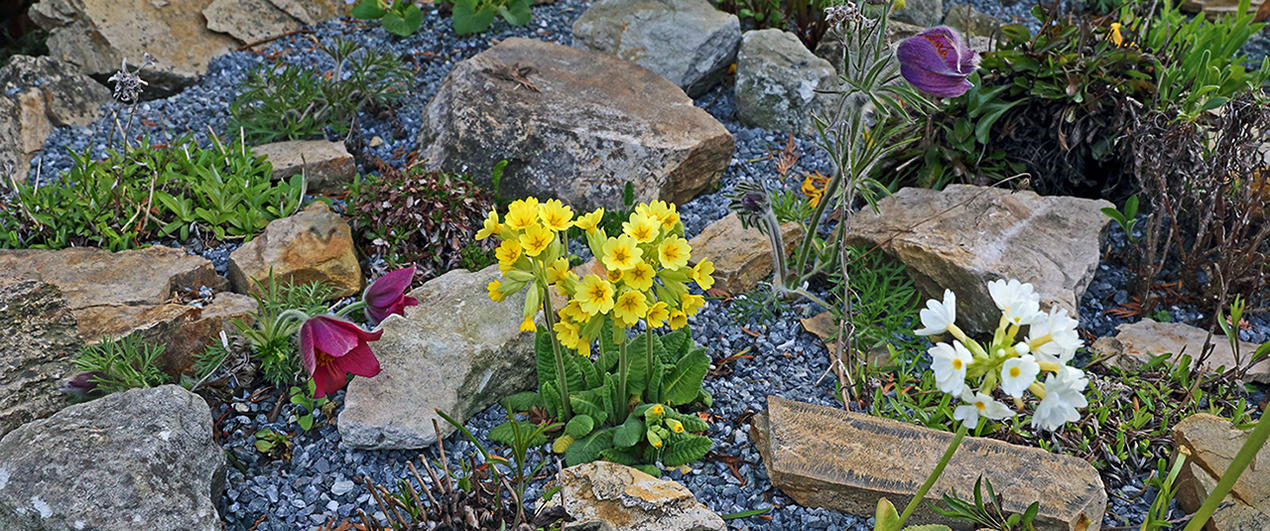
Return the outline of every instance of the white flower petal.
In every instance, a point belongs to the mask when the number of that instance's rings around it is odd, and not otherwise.
[[[943,334],[956,320],[956,300],[955,293],[946,289],[942,303],[933,299],[927,301],[927,309],[920,310],[919,314],[924,328],[913,331],[915,334],[925,336]]]
[[[1022,398],[1023,393],[1034,382],[1041,369],[1031,354],[1016,358],[1012,358],[1005,361],[1001,369],[1001,387],[1006,394],[1014,398]]]

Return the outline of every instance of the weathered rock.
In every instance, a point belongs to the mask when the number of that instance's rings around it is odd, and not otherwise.
[[[1098,265],[1100,244],[1111,221],[1099,209],[1112,206],[1108,201],[1060,197],[1041,197],[1034,193],[953,184],[942,191],[908,187],[878,202],[879,214],[867,209],[854,215],[848,230],[848,245],[877,247],[906,265],[907,272],[925,296],[942,300],[945,288],[956,292],[958,324],[969,333],[992,332],[997,326],[1001,315],[988,292],[987,282],[1000,279],[1015,279],[1032,284],[1039,295],[1043,312],[1056,304],[1075,318],[1077,305]]]
[[[252,43],[280,35],[304,25],[310,25],[343,14],[344,3],[337,0],[310,0],[302,2],[298,0],[214,0],[201,11],[206,18],[208,29],[216,32],[227,33],[244,43]]]
[[[356,175],[356,166],[352,157],[346,149],[342,141],[330,141],[324,140],[304,141],[279,142],[253,147],[252,151],[258,156],[267,156],[273,168],[272,177],[277,180],[289,179],[293,176],[304,173],[308,193],[315,194],[337,195],[344,193]]]
[[[511,38],[455,66],[425,111],[425,125],[417,138],[421,157],[428,159],[427,169],[467,173],[483,186],[492,186],[491,170],[499,160],[510,161],[502,176],[500,194],[507,197],[556,197],[578,209],[620,206],[625,182],[633,183],[635,201],[664,200],[678,204],[715,185],[730,160],[735,143],[727,129],[693,103],[677,86],[644,68],[610,56],[534,40]]]
[[[602,0],[592,4],[573,24],[574,46],[625,59],[651,70],[679,86],[691,97],[698,97],[720,82],[735,57],[742,36],[737,16],[719,10],[706,0]]]
[[[49,418],[26,424],[0,439],[0,529],[63,531],[90,529],[105,531],[130,531],[142,529],[220,530],[221,524],[216,505],[224,485],[225,456],[212,437],[212,419],[205,400],[175,385],[146,389],[135,389],[67,408]]]
[[[141,72],[141,77],[149,83],[142,95],[142,99],[165,97],[195,82],[203,74],[212,58],[228,53],[239,44],[233,38],[207,30],[202,12],[210,0],[41,0],[30,7],[29,15],[36,24],[49,31],[48,42],[49,56],[71,65],[81,73],[92,76],[103,82],[119,70],[126,57],[130,72],[143,63],[143,55],[148,52],[156,58],[155,63]]]
[[[535,388],[537,384],[533,343],[535,333],[519,331],[525,291],[498,303],[488,297],[487,284],[502,277],[496,265],[475,273],[457,269],[430,281],[408,295],[419,300],[419,306],[407,309],[406,316],[389,316],[381,325],[384,334],[372,347],[381,364],[381,373],[373,378],[357,378],[350,382],[338,424],[343,443],[357,449],[415,449],[435,444],[436,436],[431,422],[436,419],[444,437],[455,430],[433,411],[437,408],[462,422],[506,396]]]
[[[110,99],[110,91],[86,76],[76,73],[57,60],[47,57],[34,57],[15,55],[0,72],[0,90],[4,95],[0,102],[0,168],[11,165],[10,173],[0,177],[0,193],[11,188],[10,179],[21,181],[25,179],[32,158],[41,149],[54,128],[71,125],[86,126],[100,115],[100,107]]]
[[[969,4],[959,4],[950,7],[944,19],[944,25],[951,27],[962,33],[963,36],[970,37],[976,36],[989,37],[1005,23],[974,8]]]
[[[715,287],[734,295],[751,291],[760,281],[769,280],[774,269],[769,240],[756,228],[744,229],[737,214],[731,213],[725,217],[709,225],[689,242],[693,250],[692,257],[693,266],[702,259],[709,259],[715,266],[714,278],[716,282]],[[803,232],[797,224],[790,222],[781,227],[787,255],[800,244]]]
[[[810,137],[816,135],[814,117],[827,115],[837,95],[817,93],[837,89],[837,74],[832,64],[810,52],[794,34],[774,28],[744,32],[737,59],[736,102],[738,117],[741,123],[750,127],[790,131],[799,136]]]
[[[1248,438],[1250,432],[1236,429],[1231,422],[1213,415],[1200,413],[1183,420],[1172,429],[1177,450],[1172,459],[1184,458],[1187,462],[1175,482],[1177,503],[1188,513],[1193,513],[1199,509],[1229,467],[1234,457]],[[1270,520],[1270,469],[1262,464],[1270,462],[1270,445],[1262,447],[1254,458],[1251,465],[1243,471],[1224,500],[1224,504],[1216,510],[1204,528],[1209,531],[1264,531]]]
[[[342,297],[350,296],[360,292],[363,282],[356,256],[349,225],[323,202],[314,202],[299,213],[289,217],[272,221],[263,232],[230,254],[228,276],[235,292],[260,294],[256,282],[267,284],[271,270],[275,281],[281,283],[302,284],[312,282],[326,283],[338,289],[335,296]]]
[[[616,531],[722,531],[727,528],[723,520],[697,500],[690,491],[678,483],[655,478],[638,470],[608,461],[597,461],[568,467],[562,471],[561,490],[547,505],[554,506],[562,504],[574,522],[565,524],[564,529],[575,531],[583,529],[612,529]]]
[[[942,0],[908,0],[904,8],[894,11],[891,15],[891,19],[897,21],[927,28],[937,25],[943,19],[944,11]]]
[[[954,435],[892,420],[768,396],[768,411],[755,416],[750,430],[773,484],[802,506],[827,508],[855,514],[873,514],[880,497],[885,497],[897,507],[905,507],[939,461]],[[990,439],[966,437],[925,499],[931,505],[953,489],[963,496],[972,493],[975,482],[981,476],[992,483],[995,492],[1006,493],[1002,503],[1007,512],[1022,512],[1033,502],[1040,501],[1039,513],[1033,523],[1038,531],[1082,531],[1099,529],[1106,506],[1106,494],[1098,471],[1077,457],[1057,455],[1035,448],[1021,447]],[[969,523],[941,518],[921,503],[908,524],[941,523],[960,529],[974,529]]]
[[[72,358],[84,344],[76,333],[76,320],[67,307],[66,301],[56,286],[35,280],[20,280],[0,275],[0,437],[27,422],[48,417],[68,404],[60,391],[65,379],[77,372]]]
[[[1191,357],[1193,366],[1197,361],[1209,332],[1183,323],[1161,323],[1148,319],[1144,319],[1139,322],[1122,324],[1117,327],[1118,334],[1114,337],[1098,338],[1092,345],[1093,350],[1108,357],[1108,363],[1127,369],[1134,369],[1150,361],[1152,357],[1167,353],[1173,355],[1169,359],[1175,363],[1183,353]],[[1236,367],[1236,360],[1228,339],[1218,331],[1211,338],[1214,348],[1204,365],[1209,370],[1214,370],[1221,366],[1230,369]],[[1247,373],[1245,380],[1255,382],[1270,383],[1270,359],[1254,365]],[[1240,340],[1240,363],[1245,364],[1259,346]]]

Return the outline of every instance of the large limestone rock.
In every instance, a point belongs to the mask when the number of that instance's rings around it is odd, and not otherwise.
[[[510,161],[502,176],[500,194],[507,197],[556,197],[578,209],[620,206],[624,183],[632,182],[636,201],[664,200],[679,204],[714,186],[729,162],[736,143],[724,127],[691,101],[677,86],[644,68],[610,56],[534,40],[511,38],[455,66],[427,108],[418,140],[421,157],[427,159],[427,169],[467,173],[483,186],[492,186],[491,170],[501,159]]]
[[[59,61],[48,57],[34,57],[15,55],[0,72],[0,89],[5,97],[0,97],[0,167],[9,171],[0,177],[0,193],[11,188],[10,180],[25,181],[31,160],[43,147],[45,141],[56,127],[88,125],[100,115],[100,107],[111,98],[107,88],[84,75],[75,72]]]
[[[1181,458],[1187,461],[1176,482],[1177,491],[1176,498],[1182,509],[1188,513],[1193,513],[1199,509],[1229,467],[1235,456],[1248,438],[1249,432],[1236,429],[1228,420],[1201,412],[1178,423],[1172,431],[1178,450],[1173,456],[1174,460]],[[1230,492],[1204,528],[1209,531],[1264,531],[1270,520],[1270,469],[1263,464],[1270,463],[1270,445],[1263,446],[1235,483]]]
[[[797,136],[812,137],[816,134],[814,117],[827,115],[836,99],[836,95],[817,93],[837,89],[837,74],[832,64],[809,51],[793,33],[774,29],[745,31],[737,59],[736,102],[739,121],[745,126],[793,132]]]
[[[381,373],[373,378],[356,378],[350,382],[338,424],[343,443],[357,449],[416,449],[436,443],[432,420],[438,421],[443,437],[455,430],[433,410],[438,409],[462,422],[506,396],[537,387],[533,349],[534,333],[519,331],[525,291],[498,303],[489,299],[486,285],[502,277],[496,265],[475,273],[457,269],[430,281],[408,294],[419,301],[419,306],[406,309],[406,316],[389,316],[381,325],[384,334],[372,347],[381,364]]]
[[[716,269],[712,276],[716,282],[715,287],[731,294],[740,294],[752,290],[761,281],[770,280],[774,267],[769,240],[756,228],[744,229],[736,212],[730,214],[709,225],[689,242],[693,250],[692,266],[704,259],[710,260]],[[781,227],[787,255],[800,244],[803,232],[797,224],[790,222]]]
[[[297,214],[270,222],[263,232],[231,253],[228,276],[235,292],[260,294],[256,282],[267,285],[271,270],[276,282],[297,284],[320,282],[334,286],[338,290],[335,296],[344,297],[360,293],[363,284],[349,225],[323,202],[314,202]]]
[[[897,507],[905,507],[940,460],[954,434],[891,420],[768,396],[768,411],[755,416],[750,430],[773,485],[805,507],[822,507],[854,514],[874,514],[880,497],[885,497]],[[960,529],[973,529],[969,523],[941,518],[926,507],[954,489],[963,497],[973,492],[974,483],[981,476],[991,482],[996,493],[1004,493],[1004,510],[1021,513],[1033,502],[1040,502],[1038,515],[1033,523],[1038,531],[1082,531],[1099,529],[1106,506],[1106,494],[1098,471],[1080,458],[1053,454],[1036,448],[1021,447],[990,439],[966,437],[908,524],[941,523]]]
[[[1043,197],[1033,193],[953,184],[942,191],[908,187],[878,202],[879,214],[867,209],[853,215],[848,231],[848,245],[878,247],[904,264],[916,285],[926,296],[942,300],[945,288],[956,292],[958,324],[969,333],[993,331],[1001,316],[988,291],[987,282],[1000,279],[1015,279],[1032,284],[1039,295],[1043,312],[1056,305],[1075,317],[1078,303],[1098,266],[1100,243],[1111,221],[1099,209],[1112,206],[1108,201],[1060,197]]]
[[[145,52],[155,57],[155,63],[142,72],[141,77],[149,83],[142,95],[144,99],[165,97],[195,82],[203,74],[212,58],[229,52],[239,44],[233,37],[208,31],[202,11],[212,0],[40,0],[29,9],[29,15],[36,24],[49,31],[48,44],[49,56],[71,65],[80,72],[104,81],[118,71],[126,57],[131,71],[141,64]]]
[[[1146,318],[1139,322],[1122,324],[1117,327],[1118,334],[1114,337],[1098,338],[1092,345],[1093,350],[1109,358],[1108,363],[1126,369],[1134,369],[1148,362],[1155,356],[1163,354],[1174,354],[1168,359],[1175,364],[1183,353],[1191,357],[1193,365],[1197,363],[1208,335],[1206,330],[1181,323],[1161,323]],[[1236,360],[1227,337],[1218,333],[1211,337],[1214,348],[1205,364],[1205,370],[1215,370],[1223,365],[1228,370],[1236,366]],[[1245,380],[1262,383],[1270,383],[1270,360],[1264,360],[1248,370]],[[1259,345],[1239,340],[1240,363],[1246,365]]]
[[[708,0],[600,0],[589,7],[573,24],[574,46],[621,58],[643,66],[676,84],[692,98],[702,95],[720,81],[735,58],[741,37],[739,21],[735,15],[718,10]]]
[[[347,192],[347,186],[352,183],[357,170],[352,155],[348,153],[342,141],[312,140],[298,140],[278,142],[252,147],[253,153],[258,156],[266,156],[272,167],[272,178],[276,180],[289,180],[292,176],[304,174],[307,194],[338,195]]]
[[[697,500],[690,491],[678,483],[655,478],[638,470],[609,461],[596,461],[567,468],[562,471],[561,490],[547,505],[558,506],[562,504],[573,522],[565,524],[564,530],[593,529],[597,527],[617,531],[723,531],[727,528],[723,520]]]
[[[213,0],[202,12],[206,18],[208,29],[216,32],[227,33],[243,43],[253,43],[283,34],[304,25],[311,25],[343,14],[346,6],[341,0]]]
[[[216,505],[224,485],[225,456],[223,451],[212,439],[212,416],[203,398],[171,385],[150,389],[136,389],[67,408],[49,418],[28,423],[0,439],[0,529],[62,531],[89,529],[104,531],[132,531],[142,529],[217,531],[222,528]]]
[[[0,438],[25,423],[53,415],[68,403],[60,392],[65,379],[77,372],[72,358],[84,344],[76,332],[76,320],[67,307],[66,300],[56,286],[35,280],[21,280],[0,275]]]

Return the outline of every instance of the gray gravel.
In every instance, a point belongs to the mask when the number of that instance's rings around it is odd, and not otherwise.
[[[827,368],[828,355],[818,341],[802,331],[797,320],[820,311],[810,304],[798,304],[793,311],[769,323],[734,323],[718,300],[710,302],[690,323],[695,337],[717,361],[749,348],[754,359],[737,359],[732,375],[705,382],[715,401],[710,411],[718,417],[709,430],[717,454],[740,458],[738,480],[723,462],[707,460],[694,463],[692,473],[669,472],[669,477],[685,484],[705,505],[722,514],[772,506],[769,520],[754,518],[729,521],[729,529],[777,530],[796,529],[871,530],[871,518],[799,506],[771,486],[748,434],[748,424],[734,420],[764,409],[767,394],[834,407],[832,378],[817,382]],[[419,458],[419,452],[354,450],[344,446],[335,427],[319,413],[317,427],[299,434],[292,405],[284,405],[277,423],[267,423],[266,414],[274,408],[274,397],[250,402],[254,389],[239,389],[231,403],[214,412],[224,448],[242,468],[230,466],[226,491],[220,502],[226,530],[303,530],[351,516],[359,508],[373,514],[379,511],[362,482],[365,478],[390,486],[407,475],[406,461]],[[380,136],[385,144],[365,152],[400,166],[414,146],[414,131],[420,130],[422,110],[453,65],[487,48],[491,42],[516,35],[569,44],[571,23],[586,7],[584,0],[560,0],[554,4],[535,7],[533,20],[527,28],[512,28],[500,21],[486,34],[460,40],[454,35],[448,19],[428,12],[420,32],[405,39],[386,34],[376,22],[332,21],[318,26],[313,37],[323,41],[339,36],[398,53],[418,69],[414,86],[396,115],[399,125],[364,116],[362,139]],[[223,136],[229,107],[248,71],[268,62],[260,53],[235,52],[214,60],[202,82],[170,98],[142,103],[135,109],[139,116],[167,126],[176,133],[190,132],[205,145],[209,129]],[[721,191],[729,190],[741,179],[763,179],[771,187],[799,185],[795,176],[811,171],[830,173],[826,156],[808,140],[798,139],[800,162],[784,182],[777,178],[771,161],[757,160],[781,148],[786,136],[780,132],[744,128],[737,124],[731,88],[720,87],[695,101],[722,122],[736,138],[737,150],[722,180]],[[100,120],[94,127],[56,130],[34,162],[31,178],[48,179],[71,167],[67,149],[105,153],[111,119]],[[1108,335],[1120,321],[1100,313],[1126,298],[1127,271],[1117,264],[1104,262],[1081,305],[1082,325],[1100,335]],[[726,214],[726,200],[718,192],[701,196],[680,208],[689,238]],[[1135,499],[1133,505],[1113,497],[1108,510],[1126,519],[1106,521],[1106,525],[1138,524],[1153,494],[1133,498],[1142,489],[1143,474],[1124,485],[1112,485],[1113,492]],[[293,433],[291,460],[273,460],[254,450],[255,432],[266,427]],[[322,59],[307,36],[279,40],[261,50],[267,53],[285,53],[289,62],[315,62]],[[979,9],[1009,20],[1026,16],[1031,4],[1023,2],[1008,8],[989,0],[970,0]],[[466,426],[478,436],[504,420],[507,413],[495,405],[469,421]],[[186,249],[212,259],[223,275],[231,245],[207,250],[192,241]],[[456,434],[445,442],[450,458],[473,455],[473,446]],[[148,127],[137,121],[131,132],[166,139],[163,126]],[[1257,326],[1248,340],[1264,341],[1270,326],[1263,317],[1253,316]],[[535,499],[543,484],[533,484],[528,496]],[[1201,319],[1179,307],[1173,315]],[[343,391],[333,395],[333,402],[342,407]],[[431,447],[422,453],[429,459],[437,458]],[[111,106],[126,118],[129,110]],[[742,324],[759,337],[742,332]]]

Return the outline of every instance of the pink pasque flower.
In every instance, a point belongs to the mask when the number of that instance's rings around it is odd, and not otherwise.
[[[403,315],[404,307],[417,305],[418,301],[414,298],[405,296],[405,292],[409,287],[416,271],[416,267],[412,266],[407,268],[399,269],[384,275],[367,287],[363,295],[363,299],[366,304],[364,311],[367,319],[375,323],[381,322],[388,316],[394,314]]]
[[[323,397],[342,388],[347,381],[347,373],[365,377],[373,377],[380,373],[380,365],[369,346],[369,341],[376,341],[382,336],[382,330],[367,332],[355,324],[329,315],[312,317],[302,325],[300,331],[300,347],[303,367],[315,382],[315,398]]]
[[[901,42],[898,47],[897,54],[903,77],[916,88],[937,97],[957,97],[974,86],[966,79],[977,69],[980,58],[975,50],[970,49],[955,30],[946,26],[938,26],[922,32]]]

